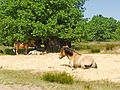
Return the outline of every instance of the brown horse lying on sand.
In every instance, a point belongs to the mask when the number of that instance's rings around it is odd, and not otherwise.
[[[72,69],[80,67],[84,69],[91,68],[89,67],[96,68],[97,68],[97,65],[93,58],[90,56],[84,56],[84,57],[80,54],[74,50],[70,48],[66,47],[68,46],[63,46],[63,48],[61,48],[61,53],[60,51],[59,59],[61,59],[66,56],[67,56],[69,60],[69,64],[67,66],[71,67]]]
[[[14,45],[13,49],[14,53],[16,48],[16,55],[18,55],[18,49],[21,48],[25,48],[26,49],[25,54],[27,54],[28,48],[31,47],[35,47],[37,45],[33,42],[31,42],[25,43],[18,42],[14,44]]]

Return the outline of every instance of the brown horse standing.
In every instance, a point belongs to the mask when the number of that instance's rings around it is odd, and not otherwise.
[[[67,66],[71,67],[72,69],[80,67],[84,69],[92,67],[93,68],[97,68],[97,65],[93,58],[90,56],[83,56],[74,50],[65,46],[62,48],[61,47],[61,51],[59,57],[61,59],[66,56],[67,56],[69,60],[69,64]]]
[[[16,48],[16,55],[18,55],[18,49],[21,48],[25,48],[26,49],[25,54],[27,54],[28,48],[31,47],[35,47],[37,45],[33,42],[31,42],[25,43],[18,42],[14,44],[14,45],[13,49],[14,53]]]

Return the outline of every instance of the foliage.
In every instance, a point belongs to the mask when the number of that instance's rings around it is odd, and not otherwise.
[[[113,34],[113,37],[115,41],[120,41],[120,20],[117,24],[117,26],[116,30]]]
[[[111,39],[113,40],[115,38],[113,38],[115,31],[116,33],[117,24],[117,20],[116,20],[112,18],[103,17],[102,15],[96,15],[98,16],[94,16],[91,21],[89,21],[85,27],[86,31],[86,36],[87,38],[85,39],[89,40],[94,41],[92,40],[99,41],[107,41]]]
[[[42,76],[42,80],[43,80],[51,82],[55,82],[65,84],[72,84],[74,80],[73,81],[73,77],[69,75],[65,72],[59,73],[53,73],[49,72],[47,73]]]
[[[41,40],[43,41],[49,38],[54,37],[65,39],[73,42],[77,42],[96,41],[120,41],[120,21],[118,21],[111,17],[110,18],[102,16],[101,14],[99,15],[93,16],[93,17],[89,22],[87,18],[82,18],[84,17],[83,12],[84,14],[85,9],[84,5],[87,0],[1,0],[0,3],[0,45],[8,45],[12,46],[14,42],[19,42],[17,41],[23,42],[27,42],[31,40]]]
[[[100,49],[91,49],[91,51],[89,52],[94,53],[99,53],[100,51]]]
[[[79,36],[81,36],[82,26],[84,21],[83,17],[83,13],[85,9],[83,6],[84,5],[86,0],[1,0],[0,3],[0,34],[3,40],[6,45],[13,45],[13,42],[17,42],[19,41],[24,42],[22,41],[27,42],[31,40],[42,39],[44,40],[53,36],[57,36],[58,38],[62,38],[70,40],[74,40],[78,39]]]
[[[13,55],[15,55],[15,52],[14,54],[13,49],[6,49],[2,52],[4,52],[4,54]]]
[[[13,49],[6,48],[4,49],[0,49],[0,54],[3,55],[15,55],[15,52],[13,52]]]

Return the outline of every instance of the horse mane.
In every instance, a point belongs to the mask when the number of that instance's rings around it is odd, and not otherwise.
[[[70,48],[68,49],[70,49],[74,52],[78,54],[78,55],[82,55],[74,49]]]
[[[72,50],[68,48],[64,48],[66,54],[70,55],[71,57],[73,55],[73,51]]]
[[[71,57],[73,54],[73,52],[79,54],[77,55],[82,55],[75,50],[71,48],[64,46],[63,48],[65,51],[65,53],[70,55]]]

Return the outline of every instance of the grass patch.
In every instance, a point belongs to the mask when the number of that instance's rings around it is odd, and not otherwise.
[[[81,53],[105,53],[103,54],[108,53],[106,54],[111,53],[109,54],[113,53],[112,54],[118,53],[117,54],[120,53],[120,52],[118,52],[118,51],[120,47],[120,42],[89,42],[85,43],[81,42],[82,43],[74,43],[72,44],[72,48],[73,48]]]
[[[64,72],[63,73],[59,73],[58,72],[57,77],[54,72],[54,75],[53,73],[34,73],[34,74],[29,71],[21,71],[5,70],[0,70],[0,84],[11,85],[17,84],[21,85],[25,85],[34,86],[40,87],[45,90],[51,89],[52,90],[77,90],[75,89],[84,90],[120,90],[120,83],[115,83],[102,80],[103,81],[89,81],[89,82],[77,80],[71,81],[69,81],[74,83],[70,84],[66,84],[65,82],[67,77],[69,78],[69,75]],[[60,80],[61,77],[62,77],[63,74],[64,78],[62,79],[61,80],[64,81],[64,84],[61,84],[53,82],[47,82],[43,80],[42,80],[44,76],[48,78],[50,75],[50,78],[49,79],[54,76],[55,75],[56,78]],[[59,79],[58,77],[59,75]],[[54,80],[53,78],[52,80]]]
[[[41,79],[40,80],[41,76],[36,74],[36,75],[31,74],[29,71],[20,71],[6,70],[1,70],[0,73],[1,78],[0,76],[0,82],[4,84],[10,85],[11,84],[15,84],[28,85],[31,83],[34,83],[32,84],[39,82]]]
[[[116,46],[113,44],[106,44],[106,50],[114,50],[112,49]]]
[[[65,72],[55,73],[49,72],[47,73],[42,76],[42,80],[48,81],[51,82],[55,82],[65,84],[73,84],[74,81],[72,76],[69,75]]]
[[[100,51],[100,49],[91,49],[90,52],[93,53],[99,53]]]

